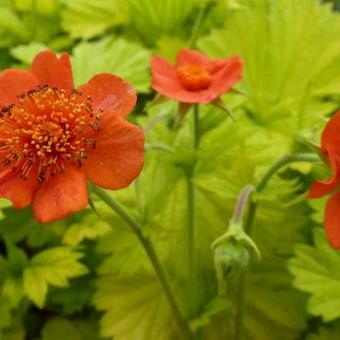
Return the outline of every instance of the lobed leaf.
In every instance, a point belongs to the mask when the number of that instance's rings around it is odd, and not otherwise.
[[[295,257],[290,260],[289,264],[289,268],[294,277],[294,286],[300,290],[309,294],[308,306],[308,310],[312,315],[319,316],[326,322],[332,321],[340,317],[340,253],[333,250],[326,239],[324,232],[319,228],[314,229],[314,246],[304,245],[303,244],[296,246]]]
[[[61,0],[62,4],[65,6],[62,11],[62,26],[73,38],[84,38],[88,39],[103,33],[108,29],[122,24],[126,22],[128,15],[124,2],[117,0],[103,0],[95,2],[90,0]]]
[[[149,87],[149,71],[148,69],[150,54],[148,50],[138,44],[126,41],[122,38],[107,38],[94,42],[84,42],[76,46],[73,52],[73,62],[74,78],[76,86],[86,82],[97,73],[108,72],[116,74],[131,82],[134,87],[139,91],[143,92],[147,92]]]
[[[39,253],[32,258],[29,264],[25,269],[23,275],[23,286],[25,294],[40,308],[44,306],[49,284],[58,287],[67,287],[69,279],[86,274],[88,271],[86,267],[78,261],[83,256],[81,253],[74,251],[68,247],[56,247],[54,248],[50,248]]]

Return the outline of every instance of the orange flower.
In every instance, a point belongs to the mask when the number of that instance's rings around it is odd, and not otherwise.
[[[339,193],[340,185],[340,111],[333,116],[327,124],[323,132],[321,139],[321,150],[328,162],[332,171],[332,176],[328,179],[321,181],[316,181],[312,186],[309,193],[309,198],[318,198],[333,193],[327,203],[325,213],[325,231],[332,246],[336,249],[340,249],[340,191]]]
[[[114,75],[105,73],[96,75],[87,83],[74,90],[70,58],[64,53],[59,59],[52,51],[44,51],[35,57],[29,71],[10,69],[3,71],[0,76],[0,196],[11,200],[15,208],[20,209],[32,205],[34,215],[39,222],[44,223],[63,218],[85,207],[88,203],[87,180],[107,189],[118,189],[128,186],[139,174],[143,165],[143,151],[144,137],[140,128],[129,123],[124,118],[133,108],[136,101],[136,94],[129,83]]]
[[[165,60],[155,55],[151,60],[152,80],[152,87],[161,94],[165,96],[176,100],[183,103],[209,103],[216,100],[222,95],[232,89],[232,86],[240,80],[243,69],[243,60],[236,56],[226,59],[211,60],[203,54],[197,51],[186,49],[182,49],[177,56],[175,67]]]

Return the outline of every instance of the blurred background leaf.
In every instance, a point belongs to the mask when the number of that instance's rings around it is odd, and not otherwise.
[[[83,0],[61,0],[61,3],[65,6],[62,11],[62,28],[69,33],[71,37],[88,39],[99,35],[105,32],[109,29],[126,23],[129,18],[128,9],[124,1],[114,0],[103,0],[99,1]]]
[[[110,72],[118,75],[131,82],[138,91],[147,92],[149,88],[149,66],[150,52],[139,44],[126,41],[124,38],[107,38],[94,42],[83,42],[76,46],[73,52],[73,65],[75,84],[78,85],[85,82],[97,73],[104,72]]]
[[[337,70],[340,58],[340,47],[335,42],[340,33],[340,19],[338,15],[333,13],[330,6],[326,5],[321,6],[317,1],[311,0],[292,1],[278,0],[273,1],[269,0],[241,0],[239,8],[229,12],[226,19],[224,28],[214,31],[208,36],[200,40],[199,45],[205,52],[216,57],[226,57],[232,54],[240,54],[245,60],[245,66],[244,79],[242,88],[250,97],[245,109],[250,118],[257,124],[279,128],[286,133],[288,126],[292,132],[307,126],[312,126],[315,121],[320,125],[318,118],[321,112],[319,107],[308,107],[308,118],[301,120],[297,119],[302,99],[308,89],[311,95],[310,101],[315,98],[322,102],[325,95],[331,96],[338,93],[340,89],[340,79]],[[339,104],[335,102],[334,109]]]

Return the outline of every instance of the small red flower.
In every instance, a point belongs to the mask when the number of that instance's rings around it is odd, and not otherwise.
[[[107,189],[119,189],[127,186],[140,173],[143,163],[143,151],[144,137],[140,128],[129,123],[124,118],[133,108],[136,101],[136,94],[129,83],[114,75],[105,73],[96,75],[87,83],[74,90],[70,58],[64,53],[59,59],[52,51],[44,51],[35,57],[28,72],[9,68],[0,74],[0,196],[11,200],[15,208],[20,209],[31,205],[37,221],[44,223],[63,218],[85,207],[88,203],[87,180]]]
[[[321,150],[323,154],[328,161],[333,175],[328,179],[321,181],[316,181],[312,186],[309,193],[309,198],[318,198],[327,195],[331,193],[332,195],[327,203],[325,213],[325,230],[332,247],[336,249],[340,249],[340,170],[340,110],[328,122],[322,134],[321,141]]]
[[[187,49],[183,49],[178,53],[175,66],[172,65],[167,61],[155,55],[151,60],[152,80],[152,87],[161,94],[165,96],[176,100],[183,103],[199,103],[206,104],[214,101],[233,88],[231,87],[240,80],[243,69],[243,60],[236,56],[226,59],[211,60],[203,54],[197,51]]]

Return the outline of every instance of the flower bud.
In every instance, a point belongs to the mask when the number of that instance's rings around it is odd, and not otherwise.
[[[232,286],[239,276],[247,267],[249,263],[250,255],[249,251],[250,249],[255,252],[258,258],[260,257],[260,253],[254,241],[246,234],[242,228],[242,221],[236,222],[232,219],[227,231],[213,242],[212,247],[214,250],[214,256],[215,268],[217,276],[219,289],[219,295],[225,295],[228,286]]]
[[[233,239],[230,239],[225,242],[218,245],[215,249],[214,254],[214,258],[215,268],[217,276],[219,289],[219,295],[223,297],[226,293],[228,286],[232,285],[239,276],[248,266],[250,257],[249,252],[246,246],[237,241]]]

